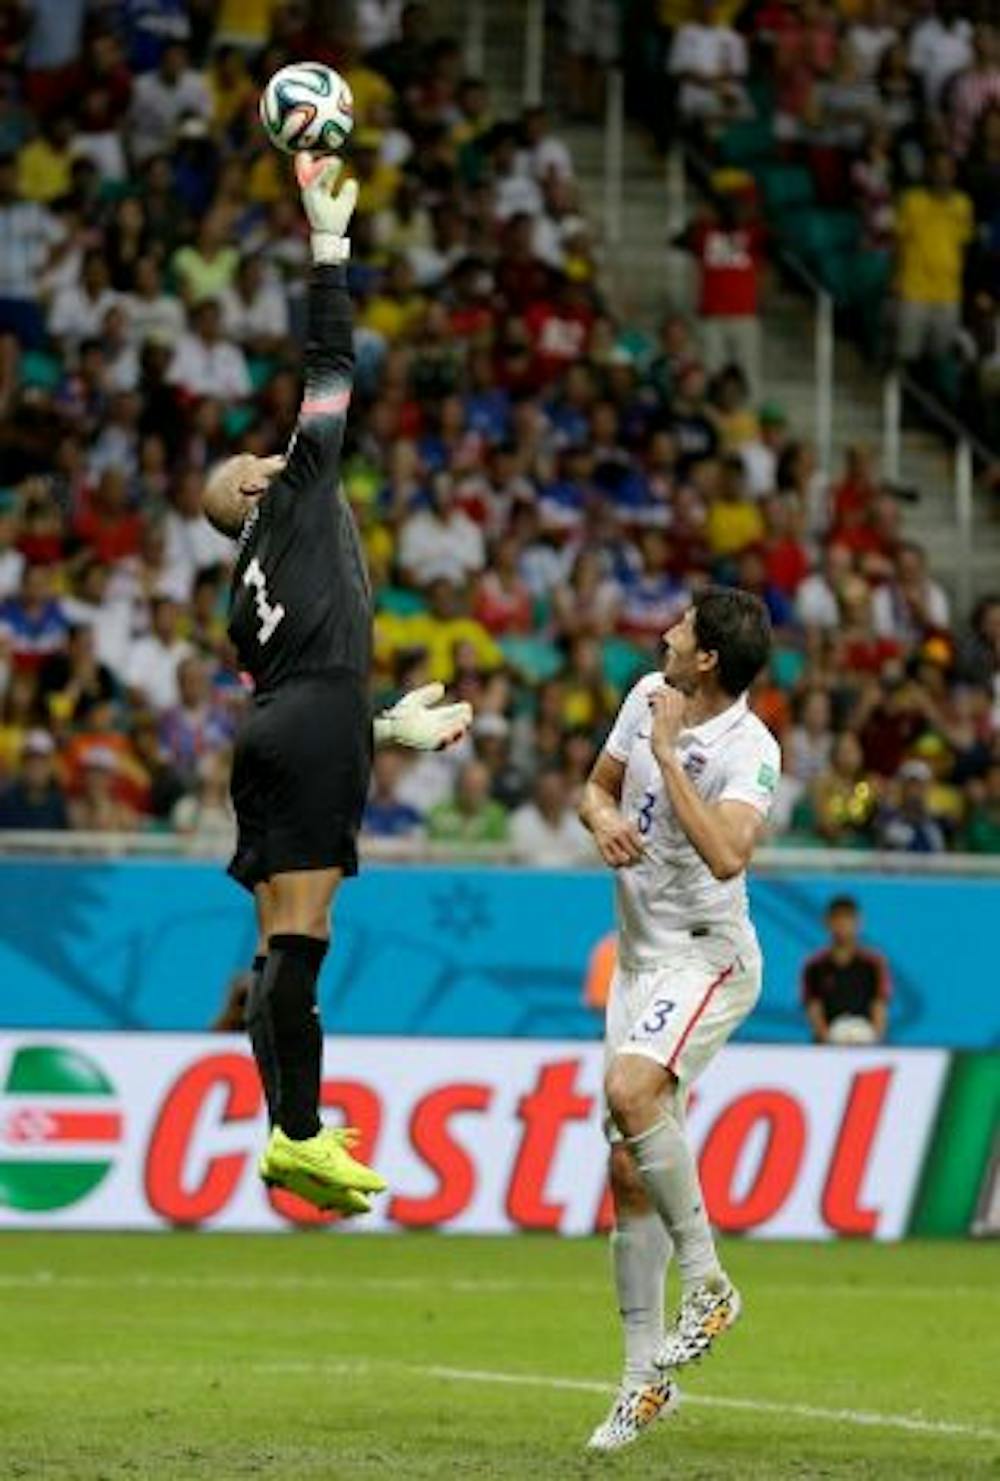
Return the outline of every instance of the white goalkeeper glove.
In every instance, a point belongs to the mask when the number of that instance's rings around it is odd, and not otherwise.
[[[331,193],[342,168],[342,161],[335,156],[319,156],[303,151],[295,156],[295,168],[304,209],[310,225],[312,258],[315,264],[336,264],[345,262],[350,254],[350,244],[346,231],[357,202],[358,184],[354,179],[344,180],[337,193]]]
[[[472,722],[472,706],[465,701],[442,706],[438,703],[444,697],[444,685],[432,682],[407,693],[397,704],[374,720],[374,736],[377,745],[393,744],[424,751],[440,750],[461,740],[467,732]]]

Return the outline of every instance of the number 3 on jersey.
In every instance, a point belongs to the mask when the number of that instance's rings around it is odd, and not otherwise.
[[[262,647],[268,642],[285,615],[285,607],[281,604],[272,604],[268,596],[266,576],[256,555],[248,564],[243,577],[243,584],[255,592],[254,598],[257,617],[260,624],[257,635],[258,641]]]
[[[647,790],[637,814],[637,826],[639,834],[645,837],[651,831],[653,814],[656,798],[654,792]]]

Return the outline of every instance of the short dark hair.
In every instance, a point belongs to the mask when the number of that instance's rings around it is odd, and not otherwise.
[[[826,914],[827,918],[840,913],[849,913],[855,916],[860,915],[860,908],[856,899],[847,895],[839,895],[832,898],[827,905]]]
[[[695,638],[702,652],[713,652],[717,655],[719,683],[726,692],[735,697],[747,689],[767,662],[771,652],[771,621],[766,606],[756,595],[736,588],[708,587],[696,594],[693,601]]]

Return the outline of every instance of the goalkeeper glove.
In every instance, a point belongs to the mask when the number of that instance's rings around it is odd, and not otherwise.
[[[345,262],[350,254],[350,244],[346,231],[357,202],[358,184],[354,179],[346,179],[334,195],[332,188],[342,169],[342,162],[334,156],[318,156],[303,152],[296,155],[295,167],[304,209],[310,225],[312,257],[315,264],[336,264]]]
[[[430,751],[443,749],[463,738],[472,722],[472,707],[466,701],[443,706],[438,703],[444,695],[444,685],[433,682],[407,693],[397,704],[374,720],[374,733],[376,745],[395,744],[418,750]]]

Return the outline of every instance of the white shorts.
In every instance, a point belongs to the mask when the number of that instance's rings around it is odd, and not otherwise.
[[[651,1058],[671,1072],[684,1089],[695,1080],[757,1003],[762,985],[762,958],[753,935],[710,934],[701,938],[678,932],[675,942],[658,965],[633,971],[619,964],[612,979],[606,1015],[605,1066],[621,1053]],[[621,1137],[609,1119],[607,1126],[609,1139],[618,1141]]]

